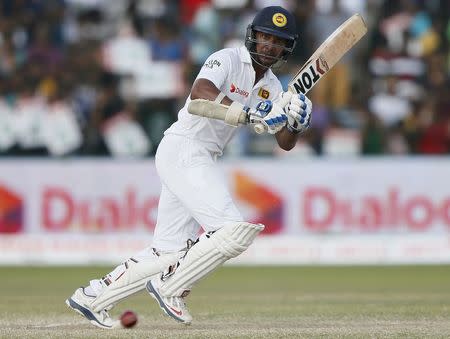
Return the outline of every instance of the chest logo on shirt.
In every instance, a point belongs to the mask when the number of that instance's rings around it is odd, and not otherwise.
[[[230,92],[232,93],[236,93],[243,96],[247,98],[249,96],[249,92],[243,90],[236,86],[232,83],[230,87]]]
[[[268,99],[270,95],[270,92],[268,90],[261,88],[260,89],[258,93],[258,96],[262,97],[264,99]]]

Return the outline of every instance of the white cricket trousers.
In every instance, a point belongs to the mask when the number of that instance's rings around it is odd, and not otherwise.
[[[155,158],[156,168],[162,184],[162,189],[159,202],[157,220],[152,247],[160,251],[177,251],[185,247],[188,239],[195,240],[199,236],[200,226],[206,231],[214,231],[231,222],[241,222],[243,219],[235,204],[227,187],[223,173],[218,168],[214,156],[200,142],[178,135],[169,134],[164,136],[158,148]]]

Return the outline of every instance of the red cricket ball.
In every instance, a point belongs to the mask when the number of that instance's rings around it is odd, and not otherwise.
[[[121,325],[125,328],[131,328],[136,325],[136,324],[138,320],[137,316],[133,311],[129,310],[126,310],[128,311],[123,312],[120,318]]]

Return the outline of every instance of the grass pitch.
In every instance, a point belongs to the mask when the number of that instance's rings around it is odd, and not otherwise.
[[[450,266],[399,266],[377,267],[225,267],[212,274],[197,287],[187,301],[194,320],[192,325],[188,327],[176,323],[163,315],[155,301],[145,292],[138,294],[117,305],[112,314],[117,316],[126,309],[133,309],[139,315],[139,322],[134,329],[103,330],[94,327],[66,306],[63,302],[75,289],[89,280],[107,273],[110,268],[100,267],[26,267],[0,267],[0,338],[446,338],[450,337]]]

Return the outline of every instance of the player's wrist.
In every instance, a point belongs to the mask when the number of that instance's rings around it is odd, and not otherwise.
[[[286,128],[290,133],[295,134],[299,134],[303,132],[303,131],[304,130],[293,127],[289,122],[286,124]]]

